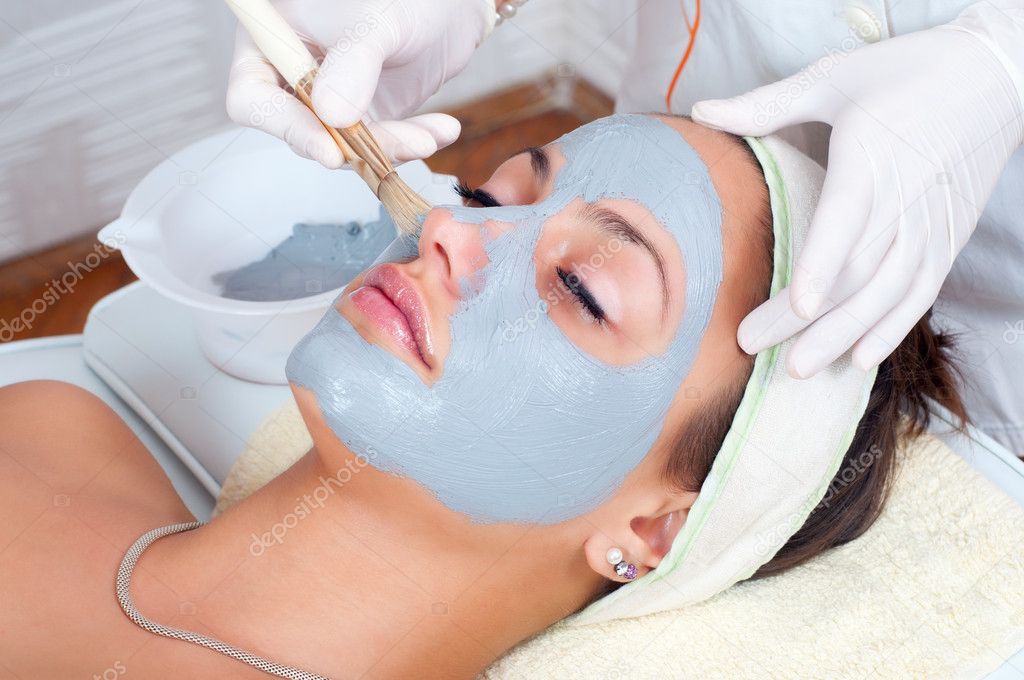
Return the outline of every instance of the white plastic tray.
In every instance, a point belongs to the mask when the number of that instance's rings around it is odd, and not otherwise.
[[[188,310],[181,304],[165,298],[143,283],[136,282],[102,299],[91,310],[84,333],[83,359],[157,434],[184,463],[211,494],[216,494],[246,442],[263,419],[291,397],[288,387],[248,382],[221,372],[207,360],[200,349]]]

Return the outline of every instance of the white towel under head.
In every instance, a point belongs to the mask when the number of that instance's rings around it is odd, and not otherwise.
[[[840,464],[864,412],[877,369],[865,373],[852,365],[848,352],[816,376],[798,381],[785,372],[785,358],[795,338],[758,354],[738,410],[710,472],[672,547],[655,570],[603,597],[565,622],[580,625],[670,610],[704,600],[747,578],[770,559],[803,524],[825,493]],[[761,164],[769,190],[774,230],[774,268],[771,289],[773,295],[789,284],[796,255],[801,251],[821,190],[825,170],[807,156],[775,136],[746,139]]]

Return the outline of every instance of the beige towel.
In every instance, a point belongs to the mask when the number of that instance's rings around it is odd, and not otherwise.
[[[312,448],[312,440],[294,399],[290,398],[286,403],[266,418],[248,440],[242,453],[230,471],[223,485],[214,510],[215,516],[249,495],[287,469]]]
[[[639,678],[982,678],[1024,645],[1024,511],[937,439],[924,435],[903,449],[899,474],[884,514],[863,537],[776,577],[740,584],[701,604],[645,617],[579,627],[557,625],[516,648],[485,671],[484,679]],[[308,450],[312,444],[292,401],[262,423],[228,477],[217,508],[221,510],[264,484]]]

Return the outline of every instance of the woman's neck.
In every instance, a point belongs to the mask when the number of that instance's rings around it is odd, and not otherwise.
[[[208,634],[283,663],[330,676],[421,677],[427,667],[439,677],[471,677],[515,644],[576,610],[599,590],[602,580],[586,567],[582,553],[556,531],[509,525],[476,525],[444,509],[418,486],[363,465],[353,456],[321,456],[314,450],[265,487],[201,529],[159,540],[143,556],[133,590],[144,614],[148,601],[154,613],[166,605],[168,587]],[[189,629],[189,615],[174,623]],[[343,460],[333,470],[324,460]]]

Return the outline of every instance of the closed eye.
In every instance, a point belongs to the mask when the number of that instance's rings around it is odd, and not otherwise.
[[[562,283],[566,287],[586,313],[599,325],[603,324],[605,320],[605,313],[603,309],[581,279],[577,274],[568,272],[560,267],[556,267],[556,273]]]
[[[600,304],[579,276],[556,266],[556,274],[562,284],[573,296],[574,300],[587,315],[593,319],[596,324],[601,325],[605,324],[606,314]],[[500,207],[501,203],[490,193],[478,188],[474,189],[459,181],[454,187],[456,192],[468,207]]]
[[[478,188],[474,189],[469,188],[465,183],[457,182],[454,187],[456,192],[464,201],[468,207],[472,203],[476,203],[478,207],[499,207],[502,205],[490,193]]]

